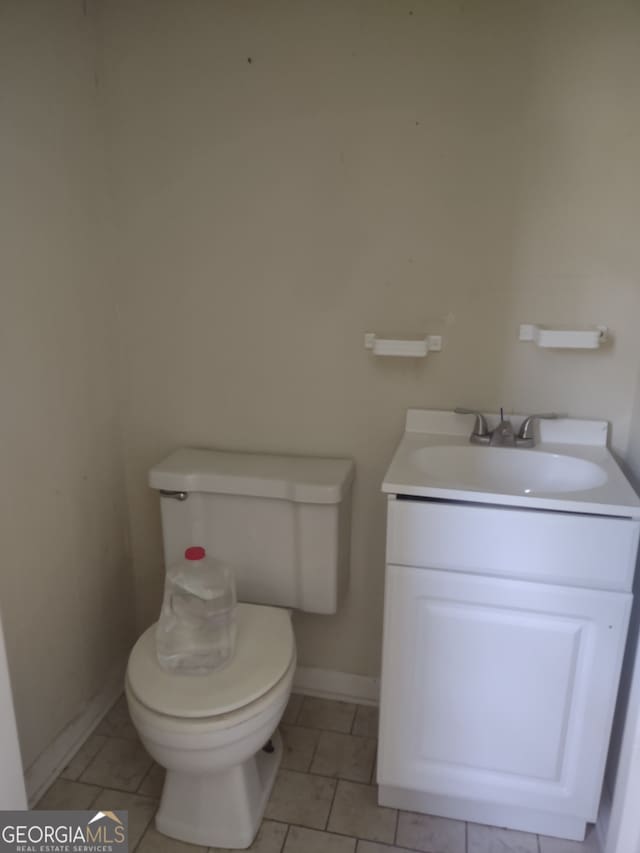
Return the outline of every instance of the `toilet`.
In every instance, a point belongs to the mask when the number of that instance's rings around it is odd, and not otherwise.
[[[132,650],[127,667],[125,690],[131,718],[147,751],[167,772],[155,826],[160,832],[180,840],[209,847],[244,848],[250,846],[258,830],[282,756],[282,743],[276,730],[290,696],[296,664],[296,650],[290,611],[335,614],[348,582],[351,496],[354,468],[352,460],[179,449],[150,471],[149,482],[160,494],[165,565],[179,561],[187,547],[201,544],[211,556],[224,560],[234,567],[238,594],[236,648],[229,665],[208,675],[167,674],[158,664],[155,649],[155,624],[145,631]]]

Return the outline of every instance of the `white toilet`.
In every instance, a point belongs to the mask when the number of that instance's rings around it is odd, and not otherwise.
[[[154,624],[139,639],[129,657],[125,689],[131,717],[148,752],[167,772],[156,822],[158,831],[187,842],[214,847],[245,848],[252,843],[262,817],[283,752],[276,730],[291,692],[297,655],[289,608],[324,614],[334,613],[348,581],[351,489],[355,469],[351,460],[295,457],[180,449],[150,471],[150,485],[160,491],[165,561],[168,566],[180,559],[188,545],[203,545],[209,554],[234,565],[238,596],[236,653],[226,668],[204,676],[168,674],[156,662]]]

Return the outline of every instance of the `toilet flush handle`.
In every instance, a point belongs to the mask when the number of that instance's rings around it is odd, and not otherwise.
[[[179,501],[184,501],[189,497],[189,493],[184,491],[180,491],[164,490],[159,490],[161,497],[167,497],[172,498]]]

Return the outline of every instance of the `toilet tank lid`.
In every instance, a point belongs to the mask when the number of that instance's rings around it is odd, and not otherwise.
[[[276,455],[188,448],[182,448],[174,452],[152,468],[149,474],[149,485],[160,490],[225,494],[277,498],[304,503],[336,504],[342,501],[354,477],[355,467],[351,459]]]

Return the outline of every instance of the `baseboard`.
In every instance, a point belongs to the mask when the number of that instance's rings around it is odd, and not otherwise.
[[[82,710],[38,757],[25,772],[25,783],[29,805],[33,807],[87,739],[123,691],[126,659],[112,669],[99,693],[86,703]]]
[[[379,693],[380,679],[376,678],[330,670],[298,666],[295,673],[293,691],[301,694],[375,706],[379,704]]]
[[[611,815],[612,801],[612,797],[607,783],[605,780],[602,791],[601,799],[595,830],[599,845],[600,851],[606,851],[606,841],[609,829]]]

